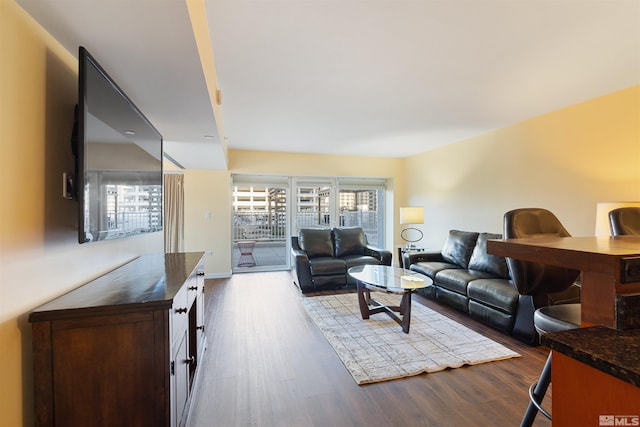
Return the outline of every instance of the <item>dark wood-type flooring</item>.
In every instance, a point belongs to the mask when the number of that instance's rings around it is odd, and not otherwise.
[[[190,427],[235,426],[427,426],[490,426],[501,427],[518,426],[528,402],[527,389],[537,377],[549,352],[543,347],[530,347],[500,332],[472,320],[465,314],[415,295],[414,303],[419,302],[520,353],[523,357],[416,376],[409,378],[361,386],[357,385],[337,355],[297,300],[300,296],[288,272],[237,274],[229,279],[206,280],[206,329],[208,345],[189,423]],[[536,420],[536,426],[551,426],[540,413]],[[545,400],[545,406],[550,407],[551,388]]]

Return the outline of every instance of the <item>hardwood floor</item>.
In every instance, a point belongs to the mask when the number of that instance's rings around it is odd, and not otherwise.
[[[189,423],[190,427],[233,426],[490,426],[518,426],[528,402],[527,388],[537,377],[549,352],[543,347],[530,347],[500,332],[470,319],[467,315],[415,295],[414,302],[420,302],[521,354],[520,358],[465,367],[380,383],[358,386],[322,334],[313,323],[297,299],[301,297],[288,272],[237,274],[229,279],[206,280],[206,326],[208,345]],[[551,426],[550,422],[539,413],[535,426]],[[544,405],[550,407],[550,388]]]

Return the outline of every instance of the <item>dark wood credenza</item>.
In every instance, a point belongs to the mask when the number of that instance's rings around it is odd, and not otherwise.
[[[30,313],[29,320],[32,324],[33,342],[35,426],[181,426],[186,424],[192,395],[206,341],[204,326],[204,285],[203,252],[160,254],[142,256],[70,292],[39,307]]]

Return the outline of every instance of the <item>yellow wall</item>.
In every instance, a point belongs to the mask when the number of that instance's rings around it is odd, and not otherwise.
[[[33,426],[33,399],[31,353],[31,328],[27,321],[28,314],[33,308],[106,272],[142,253],[163,251],[162,233],[116,241],[100,242],[82,245],[77,244],[77,203],[62,198],[62,172],[74,170],[69,141],[73,124],[73,108],[77,100],[77,60],[46,33],[12,0],[0,0],[0,176],[2,204],[0,211],[0,364],[2,371],[0,378],[2,426]]]
[[[401,171],[402,160],[398,159],[392,159],[368,157],[321,155],[272,152],[240,150],[229,150],[229,168],[232,173],[292,175],[305,176],[384,177],[393,177]]]
[[[406,159],[407,197],[411,204],[425,205],[424,243],[429,247],[440,248],[450,228],[498,232],[502,231],[502,215],[508,210],[520,207],[543,207],[553,211],[573,235],[594,235],[596,202],[603,201],[640,200],[640,89],[639,85],[521,122],[492,132]]]
[[[185,171],[185,251],[203,251],[212,255],[205,257],[205,275],[227,276],[231,274],[231,215],[230,176],[227,171],[195,170]]]

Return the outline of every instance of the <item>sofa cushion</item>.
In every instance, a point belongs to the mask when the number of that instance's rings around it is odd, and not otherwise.
[[[366,244],[366,238],[363,229],[358,227],[351,228],[333,228],[333,235],[335,247],[335,251],[334,255],[337,257],[343,257],[349,255],[364,255],[364,251]]]
[[[333,257],[333,244],[330,229],[301,229],[299,232],[298,240],[300,248],[306,253],[309,258],[324,257]]]
[[[431,262],[420,262],[410,265],[409,269],[425,275],[433,280],[438,272],[443,270],[450,269],[461,269],[461,267],[450,263],[430,261]]]
[[[511,314],[515,314],[518,305],[519,295],[512,282],[505,279],[480,279],[469,282],[467,289],[467,293],[470,299],[499,310]]]
[[[346,262],[340,259],[332,257],[317,257],[309,260],[309,264],[311,272],[312,278],[317,276],[346,275],[347,267]]]
[[[446,240],[442,250],[442,256],[445,261],[455,264],[463,268],[468,268],[469,261],[477,240],[479,233],[477,232],[470,232],[455,230],[450,230],[447,240]]]
[[[435,277],[435,285],[467,296],[467,287],[470,281],[480,279],[492,278],[496,277],[488,273],[475,270],[455,269],[447,269],[438,272]]]
[[[487,253],[487,239],[502,239],[502,234],[484,233],[480,233],[478,237],[469,262],[468,268],[471,269],[483,271],[494,274],[502,278],[508,278],[508,270],[505,258]]]

